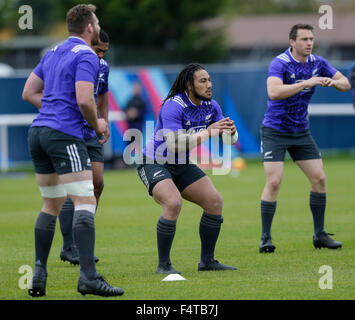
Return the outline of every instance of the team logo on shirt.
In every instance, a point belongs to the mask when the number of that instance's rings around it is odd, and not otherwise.
[[[212,120],[212,118],[211,120],[212,114],[210,114],[206,116],[205,121],[208,122]]]
[[[316,72],[319,70],[317,68],[313,70],[312,73],[312,77],[317,77],[318,75]]]

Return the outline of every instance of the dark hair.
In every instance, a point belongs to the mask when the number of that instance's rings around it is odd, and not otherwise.
[[[187,65],[186,65],[182,71],[179,74],[175,80],[168,94],[163,103],[164,103],[170,98],[174,96],[179,93],[186,91],[188,81],[193,87],[194,77],[194,73],[199,70],[204,70],[206,69],[199,64],[197,63],[191,63]]]
[[[100,29],[100,33],[99,36],[100,42],[107,43],[109,43],[109,37],[107,33],[102,29]]]
[[[308,24],[295,24],[291,29],[289,35],[289,39],[296,40],[299,28],[300,29],[306,29],[312,31],[313,31],[313,26],[312,26]]]
[[[96,9],[96,5],[86,4],[80,4],[75,6],[68,11],[66,15],[66,19],[67,27],[69,33],[82,34],[84,31],[87,25],[94,22],[93,15]]]

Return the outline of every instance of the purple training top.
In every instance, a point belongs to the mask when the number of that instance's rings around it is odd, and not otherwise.
[[[99,62],[100,63],[98,77],[95,89],[94,90],[95,101],[97,102],[97,100],[98,96],[103,94],[109,91],[108,81],[109,73],[109,65],[106,60],[105,61],[102,57]],[[97,136],[96,131],[88,124],[86,120],[83,121],[85,121],[84,128],[84,139],[89,139]]]
[[[315,91],[315,87],[307,88],[295,95],[286,99],[276,100],[271,100],[268,98],[266,111],[263,122],[264,126],[273,128],[282,132],[291,132],[295,133],[308,128],[309,124],[307,117],[308,113],[308,106],[312,96]],[[304,65],[293,57],[291,53],[291,47],[283,53],[274,58],[269,65],[268,77],[272,76],[280,78],[284,84],[292,84],[310,79],[312,77],[327,77],[332,78],[335,74],[338,71],[332,67],[327,60],[319,56],[311,54]]]
[[[203,101],[200,106],[193,104],[185,91],[176,95],[166,101],[161,108],[155,128],[154,132],[144,149],[143,153],[147,158],[156,160],[160,163],[166,161],[170,163],[188,163],[189,159],[189,152],[186,152],[175,154],[175,159],[168,159],[167,146],[164,139],[164,135],[170,131],[178,131],[180,130],[185,133],[192,134],[203,130],[213,123],[218,121],[224,118],[221,108],[215,100]]]
[[[84,40],[78,37],[69,37],[64,43],[48,51],[41,60],[33,72],[44,81],[44,86],[42,104],[38,115],[33,121],[32,126],[46,126],[73,136],[83,139],[83,127],[85,122],[76,101],[75,83],[79,81],[86,81],[91,82],[95,85],[98,77],[99,65],[99,60],[95,52],[88,46]]]

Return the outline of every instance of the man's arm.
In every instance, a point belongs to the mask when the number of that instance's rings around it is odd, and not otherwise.
[[[286,99],[297,94],[306,88],[309,88],[318,85],[324,86],[324,79],[326,78],[320,77],[313,77],[307,80],[293,84],[284,84],[282,80],[278,77],[270,76],[267,80],[267,90],[270,100],[277,100]]]
[[[341,72],[337,71],[333,77],[334,78],[325,78],[324,83],[325,86],[332,86],[336,88],[338,90],[343,92],[347,91],[351,89],[351,86],[349,81],[347,77],[344,76]]]
[[[107,124],[105,120],[97,118],[97,108],[94,97],[93,93],[94,87],[93,83],[88,81],[78,81],[75,83],[76,97],[77,103],[80,110],[83,116],[94,130],[99,134],[104,134],[107,130]],[[105,127],[104,122],[106,125]]]
[[[100,118],[106,119],[105,120],[108,125],[108,122],[109,102],[109,98],[108,91],[104,93],[99,95],[98,97],[97,104],[97,110]],[[102,144],[106,142],[110,136],[110,134],[109,129],[107,129],[102,140],[100,140],[98,141]]]
[[[43,92],[44,84],[43,80],[39,77],[33,72],[32,72],[26,81],[23,91],[22,96],[23,100],[24,100],[34,105],[39,109],[40,109],[42,104],[41,100],[43,97]]]
[[[231,131],[235,134],[235,129],[234,122],[228,118],[224,118],[212,124],[206,129],[193,134],[189,134],[177,131],[172,131],[165,135],[165,139],[168,149],[173,152],[176,153],[184,152],[192,149],[201,144],[205,141],[210,137],[220,135],[222,134],[224,130]]]

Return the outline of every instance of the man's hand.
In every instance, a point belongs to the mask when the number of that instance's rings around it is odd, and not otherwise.
[[[317,85],[323,86],[327,86],[324,84],[327,82],[325,82],[327,78],[323,77],[313,77],[309,79],[302,82],[304,86],[304,88],[309,88],[313,87]]]
[[[106,119],[101,118],[97,120],[97,127],[96,131],[97,135],[102,136],[100,135],[105,135],[106,131],[108,131],[108,126],[106,121],[104,120]]]
[[[98,142],[101,144],[105,144],[103,143],[107,142],[108,138],[110,137],[110,133],[108,127],[107,129],[103,135],[101,137]]]
[[[344,91],[343,92],[347,91],[351,89],[351,86],[349,80],[339,72],[338,72],[333,76],[335,77],[331,78],[325,77],[323,81],[323,86],[329,87],[333,87],[340,91]]]
[[[234,133],[236,129],[234,123],[235,122],[228,117],[223,119],[222,119],[210,125],[207,129],[211,137],[214,136],[220,135],[222,134],[224,130],[229,130],[233,133],[232,134]]]

